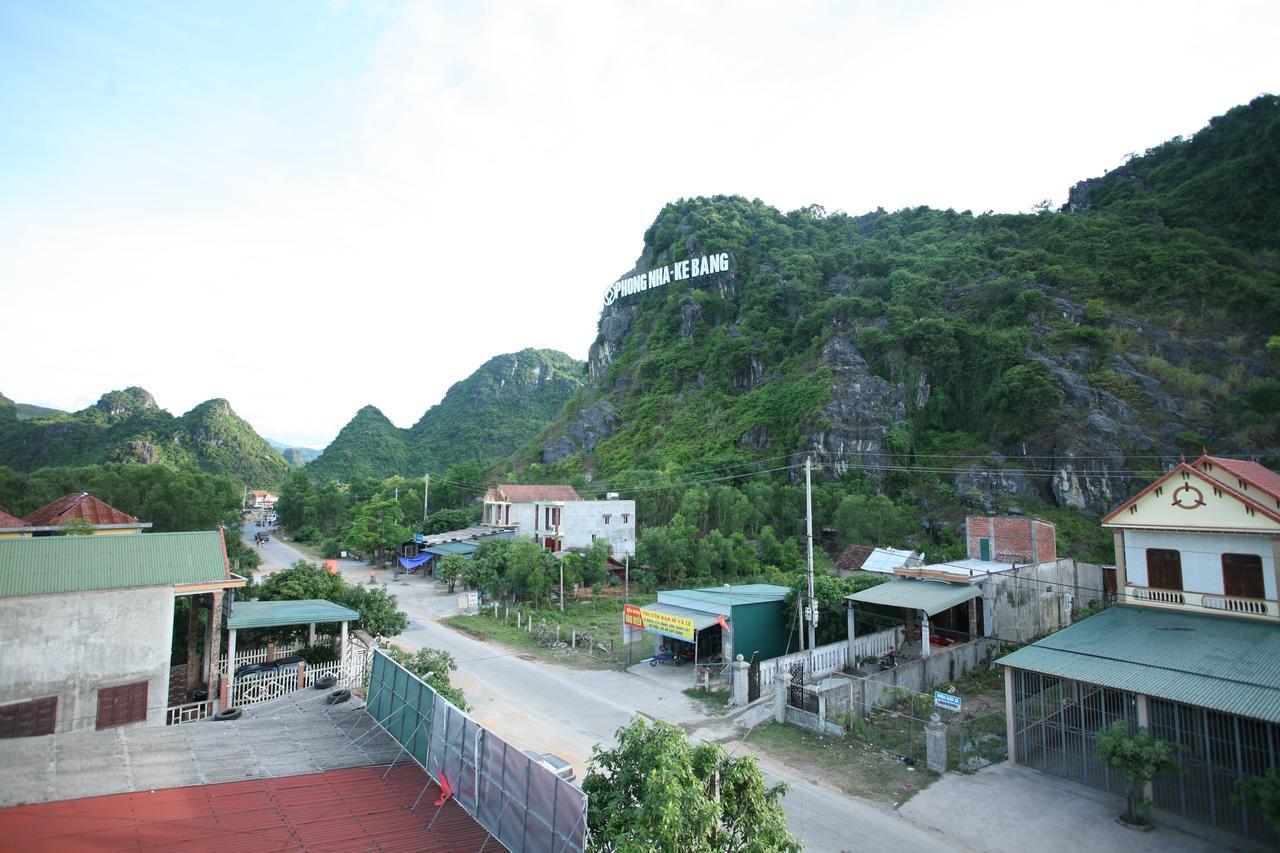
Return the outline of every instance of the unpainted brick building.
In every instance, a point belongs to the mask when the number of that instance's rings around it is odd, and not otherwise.
[[[971,516],[966,519],[967,554],[969,558],[1022,564],[1054,562],[1057,558],[1055,525],[1041,520],[1019,516]]]

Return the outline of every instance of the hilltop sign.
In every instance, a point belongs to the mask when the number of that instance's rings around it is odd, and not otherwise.
[[[679,261],[641,273],[623,278],[613,283],[607,288],[604,298],[604,304],[607,308],[618,299],[668,284],[673,281],[688,280],[712,274],[729,271],[729,253],[720,253],[713,255],[705,255]]]

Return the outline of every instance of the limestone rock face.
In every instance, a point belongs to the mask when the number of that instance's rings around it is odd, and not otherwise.
[[[619,420],[619,415],[612,403],[608,399],[603,399],[584,409],[567,426],[568,435],[560,437],[543,448],[543,461],[548,464],[561,460],[581,450],[589,451],[594,449],[598,443],[613,432]]]
[[[906,420],[906,389],[876,376],[858,351],[851,329],[832,336],[822,350],[821,364],[830,368],[835,378],[831,401],[822,410],[823,425],[809,433],[811,445],[818,459],[838,476],[856,465],[880,465],[885,462],[886,436],[893,425]],[[797,451],[793,461],[802,462],[805,454]]]

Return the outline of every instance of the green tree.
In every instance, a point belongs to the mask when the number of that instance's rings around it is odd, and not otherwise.
[[[449,584],[449,593],[455,592],[455,584],[462,576],[468,562],[466,558],[452,553],[442,558],[435,571],[435,577]]]
[[[1150,823],[1149,802],[1143,796],[1143,789],[1156,775],[1173,771],[1178,766],[1173,756],[1171,744],[1152,735],[1148,729],[1140,728],[1131,735],[1127,721],[1117,720],[1097,732],[1097,759],[1125,779],[1127,806],[1123,819],[1130,824],[1143,825]]]
[[[1276,831],[1280,833],[1280,771],[1275,767],[1271,767],[1261,776],[1249,776],[1236,781],[1237,798],[1248,806],[1258,809],[1265,821]]]
[[[441,696],[461,710],[465,711],[470,710],[463,691],[451,683],[450,674],[457,669],[456,659],[448,651],[424,648],[411,653],[391,645],[387,650],[389,655],[396,661],[435,690]]]
[[[467,509],[442,509],[433,513],[427,518],[424,528],[424,533],[431,535],[467,528],[473,521],[473,512]]]
[[[594,746],[582,787],[592,803],[588,816],[592,851],[656,851],[677,850],[689,853],[744,851],[800,851],[800,843],[789,833],[780,802],[786,790],[785,784],[768,786],[754,758],[730,756],[719,743],[691,744],[684,731],[666,722],[638,719],[617,731],[618,746],[610,749]]]
[[[366,554],[379,554],[392,551],[411,536],[411,530],[402,523],[403,514],[400,506],[395,500],[373,500],[358,506],[355,516],[345,535],[344,540],[348,548]]]
[[[318,566],[304,561],[298,561],[289,568],[271,575],[259,586],[244,589],[246,593],[254,594],[260,600],[299,600],[322,599],[350,608],[361,614],[354,626],[374,637],[388,637],[400,634],[408,625],[408,618],[397,607],[397,599],[380,588],[349,584],[337,575],[331,575]]]

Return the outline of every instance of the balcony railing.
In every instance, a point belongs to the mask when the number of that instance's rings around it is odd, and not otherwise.
[[[1280,619],[1280,603],[1274,600],[1187,591],[1171,590],[1131,585],[1125,587],[1126,598],[1133,603],[1164,608],[1209,611],[1235,616],[1269,619]]]

